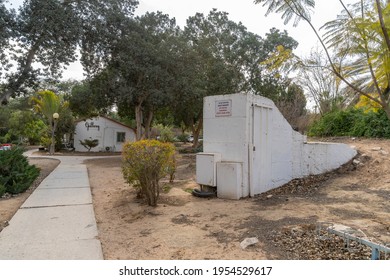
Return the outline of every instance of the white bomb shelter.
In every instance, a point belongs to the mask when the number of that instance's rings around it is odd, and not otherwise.
[[[122,151],[122,146],[125,142],[130,141],[135,141],[136,137],[135,131],[131,128],[121,123],[107,117],[99,116],[91,119],[83,120],[77,122],[74,137],[74,147],[76,151],[86,151],[86,148],[80,144],[80,140],[83,141],[86,139],[97,139],[99,142],[98,146],[90,150],[95,152],[104,151],[109,151],[118,152]]]
[[[249,94],[234,94],[230,95],[210,96],[204,99],[204,117],[203,146],[204,152],[196,155],[196,173],[197,183],[201,185],[217,187],[217,194],[218,198],[237,199],[242,197],[253,196],[283,185],[293,179],[326,172],[337,168],[351,160],[358,153],[346,144],[332,143],[307,143],[305,136],[293,130],[272,101],[266,98]]]

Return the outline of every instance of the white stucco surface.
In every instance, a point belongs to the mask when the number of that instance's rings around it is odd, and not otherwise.
[[[135,141],[135,133],[133,129],[111,119],[102,116],[77,122],[75,131],[74,140],[74,146],[76,151],[88,151],[84,146],[80,144],[80,140],[83,141],[86,139],[96,139],[99,141],[99,145],[91,150],[92,152],[107,151],[114,151],[118,152],[122,151],[122,146],[125,142],[130,141]],[[125,133],[125,137],[124,142],[118,141],[118,133]]]
[[[313,174],[319,174],[335,169],[352,159],[357,152],[345,144],[327,143],[306,143],[306,136],[294,131],[271,100],[263,97],[250,94],[233,94],[231,95],[211,96],[204,98],[204,122],[203,141],[204,153],[219,153],[221,158],[217,166],[216,182],[218,197],[236,199],[241,197],[252,196],[280,186],[295,178],[304,177]],[[201,185],[204,181],[204,167],[197,166],[197,180]],[[198,157],[202,157],[201,153]]]

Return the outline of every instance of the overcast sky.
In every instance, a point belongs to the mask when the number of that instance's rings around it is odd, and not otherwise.
[[[305,22],[301,21],[297,27],[293,27],[291,23],[284,25],[280,15],[271,14],[265,17],[266,9],[259,4],[255,5],[253,0],[151,0],[140,0],[139,8],[136,11],[136,15],[141,15],[146,12],[161,11],[176,19],[177,24],[182,28],[185,26],[187,18],[194,15],[198,12],[200,12],[206,15],[214,8],[229,13],[229,18],[236,22],[241,22],[252,32],[264,37],[267,32],[273,27],[283,30],[287,30],[290,36],[300,43],[295,53],[300,56],[308,54],[312,48],[316,46],[317,42],[313,32]],[[325,22],[336,18],[342,8],[338,0],[316,0],[316,6],[312,20],[317,29],[322,26]],[[82,79],[82,69],[80,63],[74,63],[65,71],[64,76],[65,79],[71,78]],[[24,0],[9,0],[14,8]],[[357,1],[351,0],[345,0],[344,3],[352,3]]]

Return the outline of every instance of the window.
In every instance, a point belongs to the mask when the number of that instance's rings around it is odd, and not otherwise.
[[[126,134],[125,132],[117,132],[117,141],[115,142],[119,143],[123,143],[125,142]]]

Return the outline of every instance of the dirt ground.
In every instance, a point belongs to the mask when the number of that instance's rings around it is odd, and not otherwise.
[[[30,158],[29,160],[30,164],[36,165],[40,170],[40,174],[29,189],[25,192],[20,194],[11,196],[7,195],[0,199],[0,232],[6,225],[7,227],[9,221],[24,202],[35,189],[43,180],[45,178],[57,167],[60,162],[59,160],[51,159]]]
[[[102,243],[105,259],[283,259],[369,259],[372,251],[365,246],[353,242],[346,244],[342,238],[326,233],[320,228],[337,223],[352,227],[376,242],[390,246],[390,144],[390,140],[356,139],[344,138],[342,139],[321,139],[325,141],[343,142],[356,147],[359,152],[356,160],[331,173],[294,180],[288,184],[254,198],[247,198],[236,201],[213,198],[200,198],[190,195],[191,190],[199,187],[195,182],[195,155],[191,154],[178,155],[178,164],[175,182],[170,185],[167,180],[161,183],[164,190],[157,207],[147,207],[142,200],[137,199],[135,190],[124,182],[121,172],[121,158],[88,159],[87,163],[100,239]],[[15,196],[0,198],[0,231],[4,228],[20,206],[38,185],[58,164],[58,160],[48,159],[30,159],[31,163],[36,164],[41,170],[40,176],[26,193]],[[257,237],[260,242],[243,250],[240,246],[240,242],[249,237]],[[382,255],[381,259],[390,259],[390,257]]]
[[[326,233],[321,229],[330,224],[343,224],[359,231],[373,241],[390,246],[390,140],[356,139],[332,139],[355,146],[360,151],[355,161],[332,173],[295,180],[284,186],[254,198],[247,198],[235,201],[212,198],[199,198],[191,195],[190,190],[198,187],[195,181],[195,155],[179,155],[175,181],[172,185],[165,181],[161,184],[164,190],[157,207],[148,207],[141,200],[137,199],[135,190],[124,182],[121,172],[121,158],[92,159],[87,162],[97,222],[105,259],[294,259],[369,259],[371,250],[365,246],[354,242],[346,244],[342,238]],[[239,243],[250,237],[257,237],[259,242],[242,250]],[[382,260],[390,257],[382,255]]]

